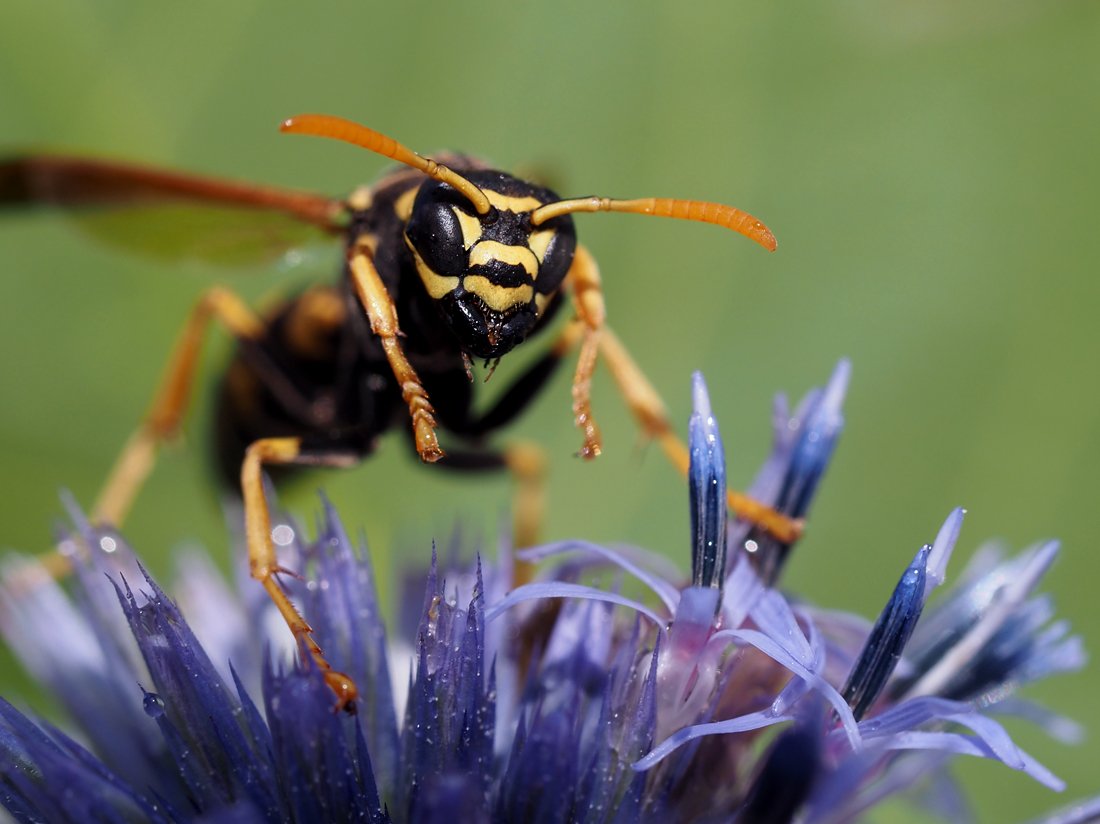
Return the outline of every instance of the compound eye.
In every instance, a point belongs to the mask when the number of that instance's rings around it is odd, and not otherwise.
[[[448,276],[462,276],[467,267],[467,257],[462,230],[453,202],[446,198],[446,192],[457,195],[451,188],[441,184],[424,184],[418,194],[406,227],[406,236],[426,265],[436,274]]]
[[[555,231],[543,255],[536,281],[536,290],[542,294],[549,294],[559,289],[572,263],[576,246],[576,239],[572,220],[559,220],[554,221]]]

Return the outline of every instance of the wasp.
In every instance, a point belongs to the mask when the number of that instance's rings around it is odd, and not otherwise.
[[[307,624],[279,583],[280,568],[273,545],[263,474],[277,467],[353,464],[371,454],[379,436],[394,427],[404,428],[422,461],[468,469],[511,468],[529,490],[539,462],[518,448],[497,453],[484,446],[484,436],[508,424],[528,406],[566,352],[579,351],[572,386],[572,414],[582,434],[581,456],[598,456],[602,440],[590,407],[590,385],[597,358],[603,358],[643,431],[657,440],[679,470],[687,472],[688,452],[671,429],[660,398],[607,325],[598,266],[578,241],[572,215],[584,212],[625,212],[693,220],[729,228],[774,251],[776,239],[763,223],[743,211],[721,204],[662,198],[625,200],[602,197],[561,198],[554,192],[462,155],[421,156],[380,132],[334,116],[307,114],[285,120],[281,131],[330,138],[357,145],[402,164],[377,182],[342,199],[95,160],[53,155],[20,156],[0,163],[0,203],[9,207],[42,204],[73,208],[143,207],[172,203],[244,210],[312,226],[344,242],[345,261],[336,285],[312,285],[262,318],[227,288],[213,287],[200,297],[186,321],[146,415],[121,452],[92,511],[95,521],[120,525],[152,466],[159,445],[177,433],[188,403],[202,340],[212,323],[224,327],[238,343],[218,395],[217,450],[225,473],[242,491],[251,575],[266,589],[305,653],[313,658],[343,708],[354,708],[356,684],[330,666]],[[568,300],[574,312],[546,349],[484,412],[474,413],[473,360],[493,363],[550,324]],[[800,526],[738,493],[730,493],[732,510],[791,541]],[[533,511],[532,497],[520,495],[519,509]],[[459,444],[441,446],[440,432]]]

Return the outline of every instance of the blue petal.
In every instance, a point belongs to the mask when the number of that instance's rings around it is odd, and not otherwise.
[[[299,596],[304,606],[303,612],[333,668],[350,676],[360,688],[357,712],[369,750],[373,755],[377,779],[385,794],[394,792],[397,777],[398,729],[387,656],[387,635],[380,607],[377,600],[374,572],[366,549],[356,550],[330,502],[322,496],[323,514],[317,539],[304,551],[307,577],[313,581],[311,585],[288,581],[288,591]]]
[[[279,791],[287,810],[273,820],[320,821],[388,821],[380,802],[370,760],[360,727],[351,716],[333,711],[333,696],[316,669],[293,669],[280,674],[269,667],[265,670],[264,686],[274,759],[279,775]]]
[[[425,608],[417,638],[417,667],[410,693],[403,734],[401,768],[404,801],[399,802],[412,819],[434,808],[434,799],[459,795],[479,802],[471,810],[471,817],[486,813],[489,808],[489,787],[492,776],[492,745],[495,729],[495,703],[492,674],[486,671],[483,584],[479,569],[474,593],[465,611],[444,596],[443,584],[435,572],[434,565],[425,594]],[[467,786],[460,790],[455,783],[461,781]]]
[[[895,668],[923,610],[925,591],[925,571],[931,547],[926,546],[919,551],[900,579],[886,606],[876,622],[850,674],[842,693],[857,720],[861,718],[878,698]]]
[[[211,809],[235,803],[242,798],[250,798],[261,809],[271,808],[271,790],[262,781],[262,770],[255,764],[263,754],[262,742],[246,735],[237,720],[241,704],[223,682],[176,607],[146,573],[145,580],[151,591],[140,597],[124,582],[118,589],[119,599],[150,673],[155,691],[164,705],[164,712],[155,718],[191,796],[200,807]]]
[[[805,518],[827,467],[844,424],[842,406],[850,376],[851,364],[845,359],[838,363],[824,389],[816,389],[808,393],[793,416],[788,415],[785,400],[778,398],[774,418],[774,444],[772,453],[749,490],[751,496],[792,518]],[[735,523],[730,540],[755,555],[762,577],[768,582],[776,581],[792,546],[761,529],[740,521]]]
[[[1032,820],[1029,824],[1093,824],[1100,819],[1100,795],[1089,799],[1079,800],[1056,811],[1037,819]]]
[[[11,814],[21,821],[82,822],[92,821],[125,822],[137,820],[156,822],[168,821],[153,803],[112,773],[101,761],[59,731],[44,723],[37,726],[0,698],[0,800]]]
[[[693,376],[693,392],[694,410],[689,423],[689,445],[690,451],[689,478],[693,584],[698,587],[720,589],[725,575],[727,530],[726,473],[724,449],[717,424],[711,412],[709,396],[702,375],[696,371]]]
[[[93,751],[130,786],[142,787],[157,786],[164,767],[169,764],[164,746],[154,739],[155,725],[141,710],[140,701],[118,700],[121,695],[136,696],[135,682],[149,678],[135,650],[113,588],[104,573],[109,563],[112,574],[118,569],[118,558],[105,558],[102,552],[91,552],[88,562],[78,561],[74,585],[79,605],[72,602],[53,579],[39,580],[29,587],[24,585],[28,559],[4,567],[4,584],[0,591],[0,620],[5,636],[26,668],[48,687],[81,730]],[[122,565],[137,570],[128,549],[121,545],[116,555],[125,555]],[[160,789],[178,803],[186,799],[160,782]],[[97,535],[88,531],[84,539],[94,548]]]
[[[922,697],[908,700],[861,723],[860,728],[866,740],[878,743],[890,749],[915,749],[938,750],[954,754],[974,755],[997,760],[1014,769],[1022,771],[1041,783],[1055,790],[1064,789],[1064,783],[1014,743],[1002,726],[992,719],[984,716],[967,704],[936,697]],[[922,731],[917,728],[927,724],[957,724],[970,728],[975,735],[954,732]]]
[[[644,568],[622,550],[579,540],[568,540],[536,547],[526,548],[517,552],[517,556],[523,560],[536,563],[544,559],[574,552],[603,559],[636,578],[654,592],[670,613],[674,613],[679,599],[679,590],[663,578]]]

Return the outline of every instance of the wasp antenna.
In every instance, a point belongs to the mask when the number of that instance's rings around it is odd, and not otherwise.
[[[492,209],[488,199],[480,188],[451,169],[428,158],[421,156],[388,136],[360,124],[336,116],[315,114],[302,114],[284,120],[279,129],[284,133],[306,134],[334,139],[353,144],[402,163],[418,170],[430,177],[450,185],[467,198],[479,214],[485,215]]]
[[[775,251],[777,245],[775,237],[765,224],[750,214],[734,207],[722,204],[700,201],[663,198],[649,198],[625,200],[595,197],[586,197],[553,202],[535,209],[530,216],[531,223],[536,226],[562,215],[578,212],[625,212],[675,218],[719,225],[737,232],[755,241],[770,251]]]

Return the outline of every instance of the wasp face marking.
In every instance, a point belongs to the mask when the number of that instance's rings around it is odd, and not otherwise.
[[[467,178],[482,190],[492,207],[486,214],[480,216],[461,194],[443,182],[429,181],[420,187],[406,225],[406,243],[414,255],[417,271],[429,295],[438,302],[444,319],[466,352],[478,358],[498,358],[526,339],[552,296],[559,290],[572,261],[576,243],[573,221],[568,215],[532,227],[529,214],[543,204],[559,200],[557,194],[497,171],[469,172]]]

